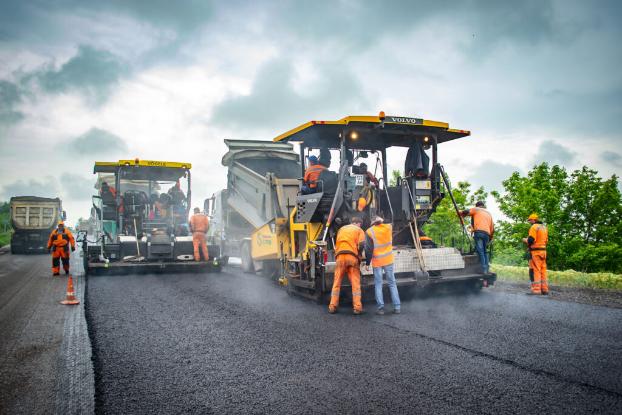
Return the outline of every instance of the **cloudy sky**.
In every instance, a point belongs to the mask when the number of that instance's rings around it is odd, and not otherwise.
[[[200,1],[130,0],[86,1],[0,1],[0,201],[16,195],[62,196],[71,222],[88,215],[93,187],[92,162],[134,158],[193,162],[194,201],[202,200],[224,185],[226,176],[220,162],[225,138],[268,139],[311,119],[337,119],[347,115],[387,113],[449,122],[452,127],[471,130],[472,136],[443,146],[441,159],[453,180],[464,180],[493,189],[515,169],[524,172],[537,162],[546,161],[574,168],[587,164],[606,176],[622,172],[622,46],[622,1],[374,1],[370,0],[296,1]]]

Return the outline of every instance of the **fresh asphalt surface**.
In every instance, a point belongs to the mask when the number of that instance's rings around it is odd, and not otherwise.
[[[87,316],[94,351],[96,402],[96,413],[529,413],[622,413],[622,309],[606,308],[491,290],[476,294],[437,294],[424,299],[416,297],[403,302],[401,315],[375,316],[372,304],[366,303],[366,315],[355,317],[345,303],[336,315],[328,315],[325,307],[288,294],[273,282],[232,268],[220,274],[186,274],[89,277],[87,284]]]

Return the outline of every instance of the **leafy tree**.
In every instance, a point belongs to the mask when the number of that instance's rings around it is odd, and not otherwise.
[[[391,176],[389,182],[389,186],[393,187],[398,186],[398,182],[401,176],[401,172],[398,170],[392,170],[391,172]]]
[[[438,243],[445,245],[459,246],[465,249],[468,245],[468,241],[464,237],[464,231],[462,230],[458,216],[447,190],[443,183],[442,190],[446,196],[437,207],[436,211],[431,217],[429,222],[424,225],[423,229],[425,233]],[[452,187],[452,192],[459,210],[463,210],[473,206],[477,200],[484,200],[488,197],[482,186],[473,192],[471,190],[471,186],[467,181],[457,182],[457,186]]]
[[[499,223],[497,234],[501,251],[520,250],[526,249],[520,240],[526,236],[530,225],[525,221],[529,214],[536,212],[549,229],[549,239],[547,264],[552,269],[564,269],[571,268],[582,271],[621,271],[622,226],[620,222],[622,211],[622,200],[616,175],[604,181],[598,176],[596,171],[585,167],[569,175],[563,167],[542,163],[523,176],[516,172],[503,182],[504,193],[492,192],[501,210],[508,219]]]

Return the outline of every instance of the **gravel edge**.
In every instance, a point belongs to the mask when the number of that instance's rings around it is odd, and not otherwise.
[[[55,414],[94,414],[94,397],[95,393],[94,382],[94,373],[92,359],[92,350],[85,315],[85,277],[81,274],[74,279],[74,288],[80,304],[76,306],[70,306],[65,315],[64,328],[64,333],[59,356],[58,373],[56,384],[56,401]]]
[[[549,285],[550,295],[546,297],[552,300],[563,301],[613,308],[622,308],[622,291],[593,289],[589,288]],[[498,279],[491,288],[493,290],[504,291],[514,293],[527,293],[530,289],[529,282],[515,282],[505,281]]]

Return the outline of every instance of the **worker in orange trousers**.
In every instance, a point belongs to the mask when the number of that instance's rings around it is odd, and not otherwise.
[[[352,288],[352,297],[354,314],[358,315],[363,313],[361,287],[360,264],[361,255],[364,250],[365,234],[361,228],[362,224],[362,219],[358,217],[353,217],[350,224],[340,228],[337,234],[335,250],[336,260],[336,266],[329,308],[329,313],[333,314],[337,312],[338,305],[342,280],[344,275],[347,275]]]
[[[70,255],[69,248],[73,252],[75,249],[75,240],[71,232],[67,229],[65,229],[63,221],[59,221],[57,228],[52,231],[48,240],[47,249],[52,252],[52,271],[54,276],[59,275],[61,260],[63,265],[63,268],[66,274],[69,274],[70,266]]]
[[[196,207],[194,209],[194,213],[189,222],[190,229],[192,233],[194,254],[195,261],[200,261],[199,248],[203,255],[204,261],[208,261],[209,257],[206,242],[206,236],[209,226],[209,221],[207,216],[200,213],[200,208]]]
[[[531,282],[531,291],[527,294],[536,295],[548,295],[549,291],[547,278],[546,255],[546,247],[548,243],[548,231],[545,225],[539,219],[538,215],[534,213],[528,217],[528,221],[531,225],[527,239],[523,237],[523,242],[527,244],[529,248],[530,257],[529,264],[530,271],[533,275],[533,279]]]

